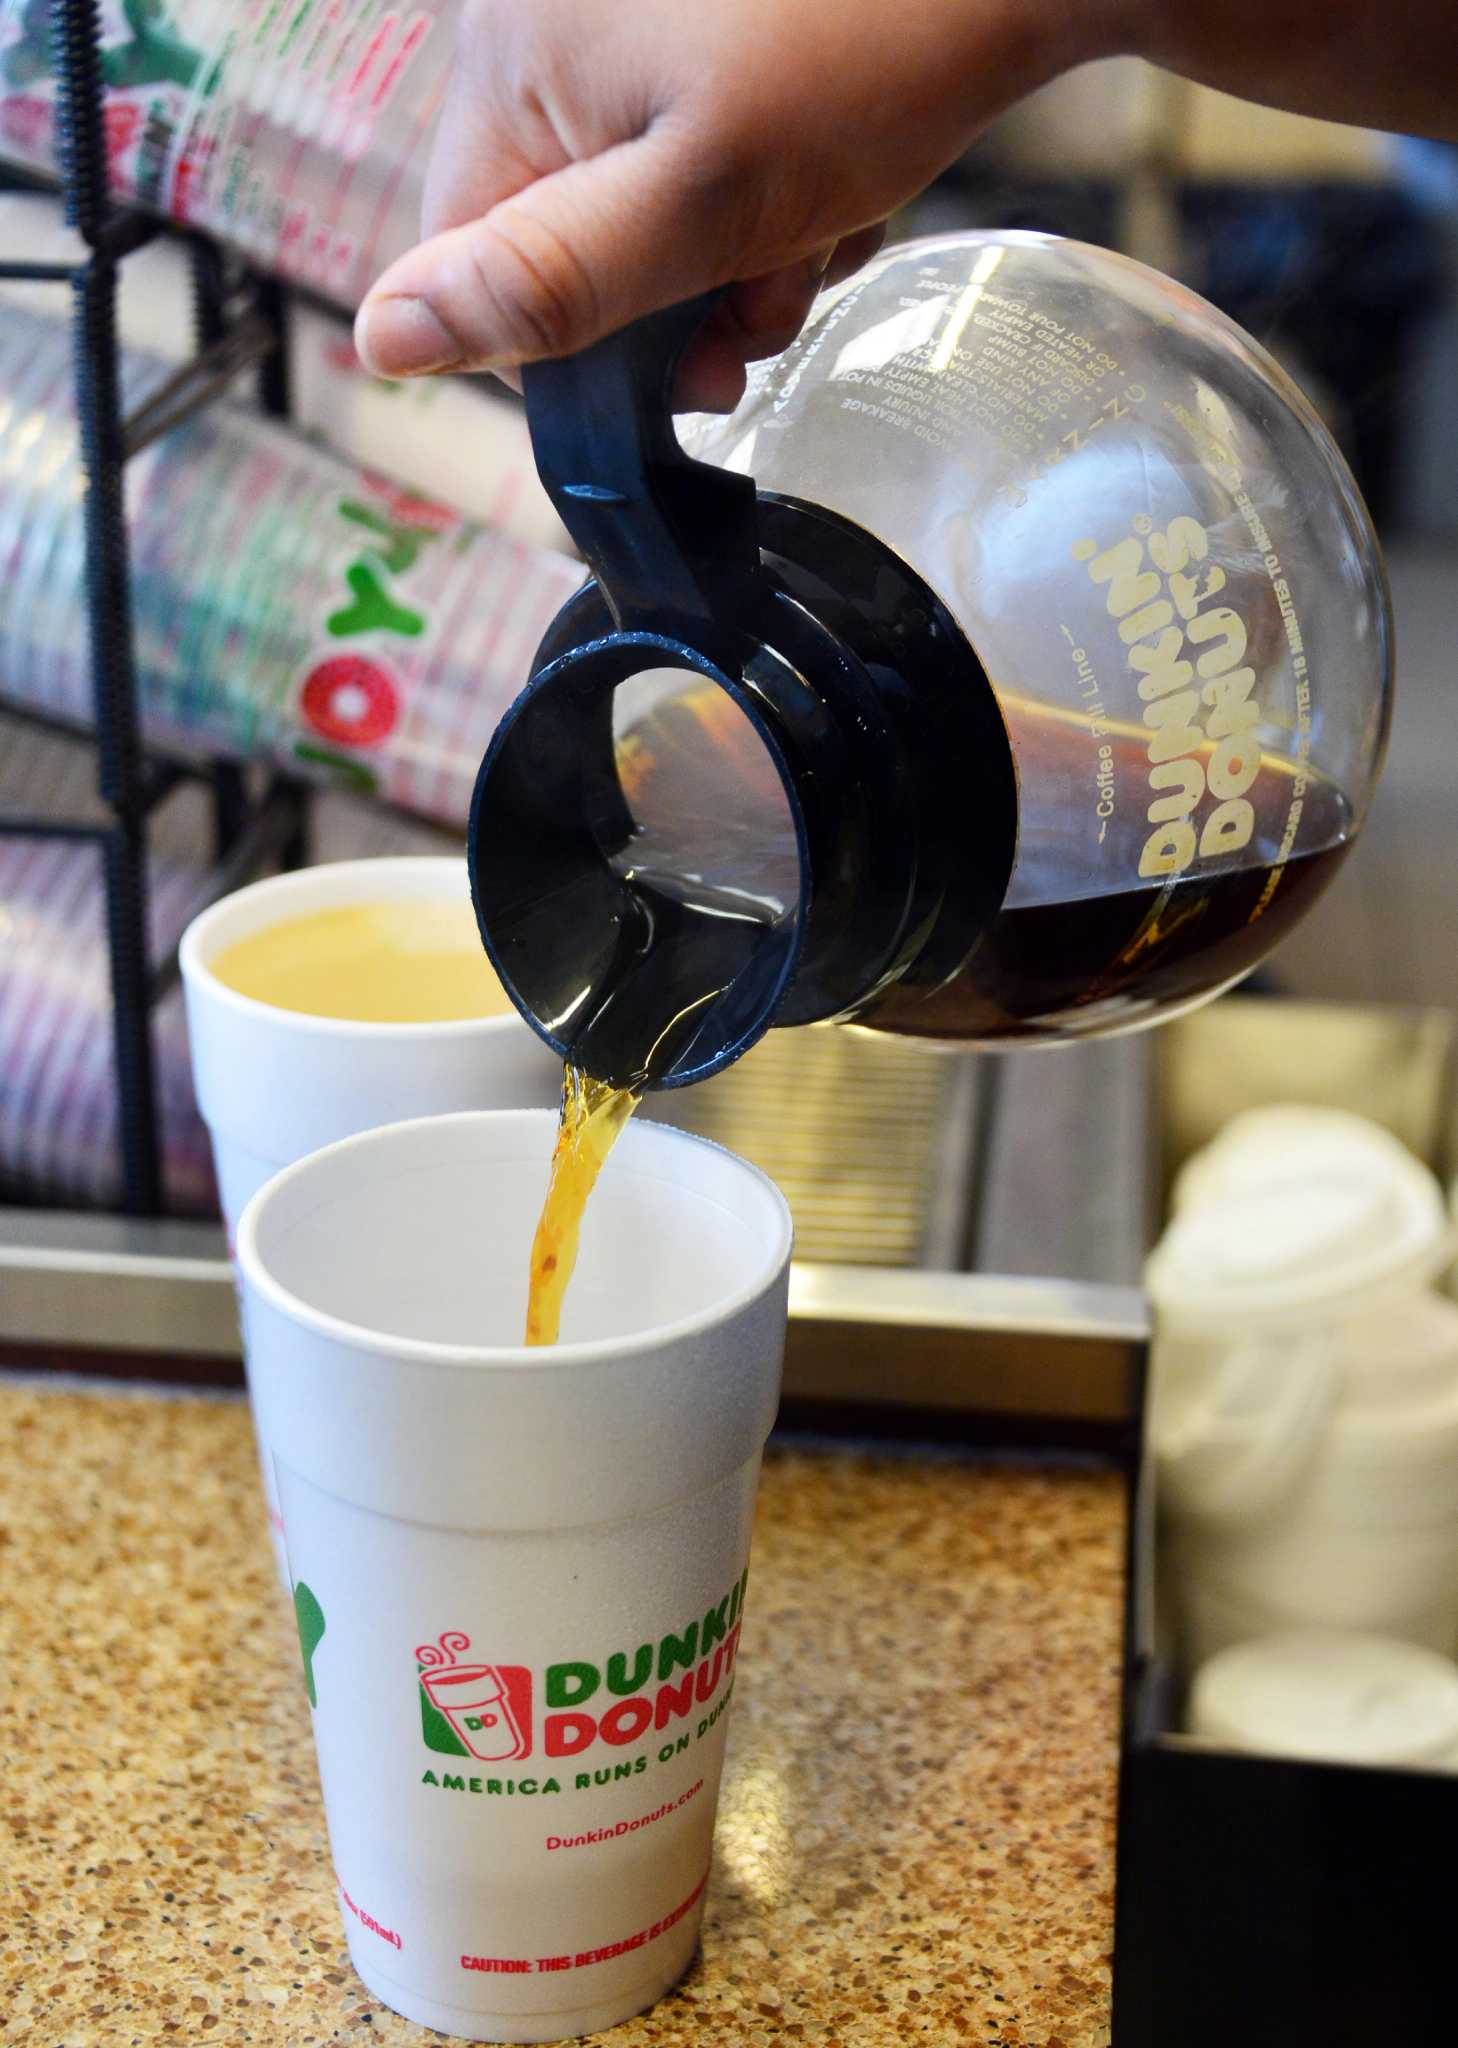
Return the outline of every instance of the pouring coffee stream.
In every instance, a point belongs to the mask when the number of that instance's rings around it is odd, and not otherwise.
[[[790,351],[757,371],[731,419],[687,421],[681,446],[669,412],[673,372],[710,301],[669,309],[568,360],[527,369],[527,411],[542,479],[594,574],[553,623],[528,686],[498,728],[479,775],[468,843],[477,918],[492,961],[518,1008],[570,1067],[621,1090],[679,1087],[722,1070],[770,1027],[837,1018],[900,1034],[973,1044],[1046,1042],[1144,1025],[1214,994],[1257,964],[1329,881],[1360,828],[1386,739],[1391,627],[1376,540],[1353,483],[1326,431],[1277,366],[1213,307],[1123,257],[1039,235],[969,233],[895,248],[827,299]]]

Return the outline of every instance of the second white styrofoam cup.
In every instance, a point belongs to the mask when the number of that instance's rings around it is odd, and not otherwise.
[[[230,946],[269,926],[328,909],[387,900],[454,901],[470,897],[464,858],[407,856],[330,863],[266,878],[233,893],[198,915],[185,932],[180,951],[196,1096],[210,1134],[229,1245],[246,1202],[277,1170],[338,1139],[401,1119],[466,1110],[551,1106],[561,1092],[561,1064],[513,1010],[487,1017],[438,1022],[386,1023],[319,1017],[263,1003],[230,988],[213,973],[211,963]],[[280,1572],[284,1576],[279,1505],[261,1445],[264,1487]]]

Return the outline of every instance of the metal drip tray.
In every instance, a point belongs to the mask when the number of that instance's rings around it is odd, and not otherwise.
[[[732,1069],[699,1087],[651,1097],[643,1112],[707,1136],[754,1161],[782,1187],[795,1217],[797,1262],[964,1271],[1134,1286],[1151,1241],[1156,1190],[1152,1041],[1146,1036],[1003,1054],[972,1054],[837,1026],[772,1033]]]
[[[701,1085],[649,1098],[642,1113],[710,1138],[756,1163],[783,1191],[794,1215],[798,1260],[891,1267],[961,1265],[964,1255],[978,1127],[981,1062],[975,1058],[841,1028],[816,1028],[773,1032],[732,1068]]]

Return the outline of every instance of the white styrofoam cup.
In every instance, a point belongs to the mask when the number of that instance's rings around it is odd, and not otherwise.
[[[658,1124],[629,1125],[608,1160],[588,1207],[557,1348],[521,1347],[528,1257],[556,1128],[547,1111],[443,1116],[345,1139],[279,1174],[246,1207],[237,1240],[254,1396],[281,1497],[331,1844],[351,1958],[370,1991],[407,2018],[468,2039],[544,2042],[600,2029],[643,2009],[678,1979],[694,1950],[710,1851],[760,1455],[778,1400],[792,1226],[782,1197],[757,1170],[702,1140]]]
[[[209,964],[231,945],[269,926],[320,911],[387,900],[455,901],[469,899],[469,878],[463,857],[403,856],[324,864],[262,879],[222,899],[192,920],[179,948],[196,1096],[209,1130],[230,1248],[246,1201],[279,1169],[340,1138],[401,1119],[466,1110],[549,1106],[561,1092],[561,1064],[513,1010],[489,1017],[435,1022],[392,1023],[326,1018],[277,1007],[241,994],[218,979]],[[277,1499],[264,1446],[259,1442],[264,1488],[280,1574],[286,1580]]]

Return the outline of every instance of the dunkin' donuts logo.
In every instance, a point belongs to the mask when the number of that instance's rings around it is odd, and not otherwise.
[[[445,1754],[468,1755],[485,1762],[503,1762],[527,1758],[532,1751],[532,1674],[524,1667],[467,1659],[471,1639],[462,1633],[447,1631],[435,1642],[419,1646],[415,1653],[419,1676],[423,1739],[428,1747]]]
[[[1256,730],[1265,715],[1256,696],[1256,671],[1245,663],[1249,637],[1245,619],[1228,604],[1210,600],[1229,595],[1226,570],[1210,559],[1211,535],[1195,518],[1181,514],[1160,532],[1146,514],[1135,516],[1132,534],[1102,551],[1093,539],[1078,539],[1071,550],[1096,586],[1106,587],[1105,608],[1128,652],[1147,731],[1147,822],[1152,828],[1140,853],[1139,874],[1146,879],[1181,874],[1196,861],[1239,852],[1252,839],[1257,815],[1248,794],[1261,771],[1263,756]],[[1272,553],[1266,558],[1273,573],[1280,563]]]
[[[469,1635],[449,1630],[414,1651],[423,1739],[429,1750],[498,1765],[537,1756],[555,1761],[572,1758],[604,1745],[611,1751],[643,1748],[644,1754],[577,1777],[578,1786],[646,1769],[656,1739],[656,1761],[668,1762],[716,1724],[732,1687],[747,1571],[717,1603],[660,1636],[608,1654],[552,1662],[541,1671],[475,1656]],[[514,1781],[490,1780],[487,1790],[514,1789]],[[561,1789],[550,1778],[541,1789]]]

